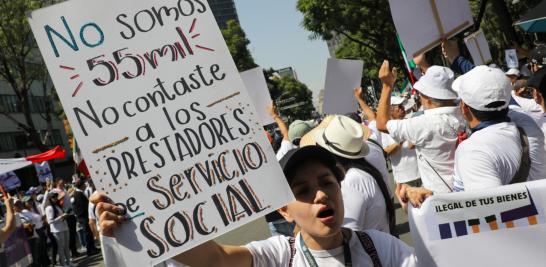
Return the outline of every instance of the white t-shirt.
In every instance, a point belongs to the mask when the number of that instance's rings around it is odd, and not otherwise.
[[[281,145],[276,155],[277,160],[280,161],[288,151],[298,148],[299,147],[295,146],[292,142],[283,139],[281,143]]]
[[[344,180],[341,183],[341,188],[344,206],[344,226],[351,229],[360,231],[370,229],[382,231],[386,233],[390,233],[386,204],[380,188],[374,178],[369,174],[362,170],[355,168],[351,168],[346,172]]]
[[[57,211],[57,216],[55,219],[54,214],[53,206],[50,205],[45,208],[46,217],[52,233],[56,233],[66,231],[68,231],[68,226],[66,222],[61,216],[64,213],[63,210],[58,207],[56,207]]]
[[[528,136],[531,164],[528,181],[542,179],[546,178],[546,152],[544,149],[544,136],[542,132],[529,116],[520,112],[510,111],[509,116],[513,122],[507,123],[499,123],[480,130],[472,134],[468,139],[461,143],[456,151],[454,173],[454,189],[457,191],[467,191],[495,187],[508,184],[512,179],[517,171],[520,163],[522,150],[519,134],[515,124],[522,127]]]
[[[370,135],[367,140],[367,144],[369,148],[369,153],[364,158],[381,173],[381,174],[389,192],[390,198],[394,198],[394,194],[393,190],[394,186],[390,178],[385,158],[383,153],[383,149],[381,145],[381,139],[380,137],[384,134],[377,130],[375,119],[374,121],[370,122],[368,126],[374,134]],[[379,145],[373,143],[369,140],[375,140]]]
[[[365,232],[369,235],[373,242],[381,262],[382,266],[403,267],[417,266],[417,261],[413,253],[413,249],[391,235],[374,230],[366,230]],[[275,236],[265,240],[252,242],[246,245],[252,255],[253,267],[289,266],[291,254],[291,249],[289,241],[289,237],[281,236]],[[338,267],[345,266],[344,261],[343,246],[332,250],[317,251],[309,250],[319,266]],[[351,251],[352,266],[373,266],[372,260],[365,251],[354,231],[349,241]],[[304,267],[309,266],[301,249],[298,235],[296,237],[294,246],[296,250],[294,257],[292,266],[297,267]]]
[[[419,171],[417,165],[417,157],[415,149],[410,149],[408,141],[404,141],[402,145],[398,150],[393,153],[389,155],[391,162],[393,170],[393,174],[394,178],[397,183],[406,183],[415,180],[419,178]],[[395,144],[399,144],[391,136],[387,134],[383,134],[382,139],[383,149]]]
[[[457,138],[458,132],[464,131],[465,123],[459,111],[459,107],[441,107],[432,109],[425,110],[423,115],[403,120],[388,120],[387,125],[389,133],[394,140],[399,143],[407,141],[415,145],[418,162],[418,168],[424,187],[436,193],[444,193],[449,192],[452,185],[453,168]]]
[[[514,91],[512,89],[511,93],[512,97],[517,103],[522,110],[523,111],[529,115],[533,116],[537,115],[540,116],[543,112],[542,108],[534,99],[530,99],[522,97],[516,95]]]
[[[535,119],[538,125],[541,129],[545,137],[546,138],[546,113],[543,113],[540,117],[536,118]],[[546,139],[545,140],[545,151],[546,149]]]

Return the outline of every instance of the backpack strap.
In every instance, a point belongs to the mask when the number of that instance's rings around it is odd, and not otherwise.
[[[372,261],[374,267],[382,267],[381,261],[380,260],[376,249],[372,240],[368,234],[362,231],[355,231],[356,234],[366,253],[368,254]]]
[[[522,153],[521,157],[520,164],[517,171],[512,179],[509,184],[521,183],[527,181],[529,175],[531,162],[529,150],[529,142],[528,137],[524,131],[521,127],[517,127],[519,132],[520,140],[522,148]]]
[[[295,243],[295,239],[294,237],[290,237],[288,241],[289,241],[290,249],[290,256],[289,265],[287,266],[291,267],[293,266],[293,262],[295,257],[296,251]]]

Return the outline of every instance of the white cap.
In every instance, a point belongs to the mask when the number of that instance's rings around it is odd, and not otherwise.
[[[405,112],[406,111],[407,111],[411,109],[415,106],[416,102],[415,102],[414,98],[409,98],[411,99],[408,99],[404,105]]]
[[[477,66],[473,69],[455,80],[453,84],[453,88],[459,95],[459,96],[464,103],[474,109],[480,111],[498,111],[508,107],[511,97],[511,86],[510,81],[506,78],[505,74],[502,70],[483,65],[481,66]],[[496,105],[490,106],[495,102],[501,102]]]
[[[391,100],[390,98],[391,103],[390,104],[394,106],[400,105],[404,103],[406,99],[402,97],[396,96],[391,96]]]
[[[438,66],[432,66],[428,68],[426,74],[423,76],[415,83],[414,88],[424,95],[433,98],[443,100],[452,100],[457,99],[457,95],[452,89],[452,85],[454,77],[454,73],[449,68]]]
[[[505,74],[505,75],[510,76],[510,75],[519,76],[520,72],[518,69],[514,68],[510,68]]]

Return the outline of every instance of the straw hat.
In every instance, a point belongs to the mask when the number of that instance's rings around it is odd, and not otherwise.
[[[365,140],[370,136],[370,132],[369,128],[345,116],[337,115],[333,115],[325,118],[318,126],[303,137],[300,142],[300,147],[314,145],[318,145],[328,150],[332,153],[342,157],[354,159],[363,157],[368,154],[369,149]]]

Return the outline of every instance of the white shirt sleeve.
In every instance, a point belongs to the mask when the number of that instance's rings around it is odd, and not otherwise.
[[[290,261],[291,249],[288,237],[282,236],[276,236],[260,241],[255,241],[250,243],[245,246],[250,252],[252,256],[253,267],[285,266],[288,266]]]
[[[414,267],[418,265],[417,259],[414,254],[413,248],[407,245],[402,241],[396,238],[389,234],[384,233],[376,230],[366,230],[365,232],[369,235],[372,240],[377,251],[382,264],[382,266],[387,266]]]
[[[276,155],[277,160],[280,161],[280,159],[282,159],[287,152],[293,149],[297,148],[297,146],[296,146],[289,141],[287,140],[282,140],[281,145]]]
[[[497,187],[503,185],[498,172],[499,168],[492,162],[491,155],[489,155],[481,149],[473,148],[464,145],[464,143],[457,148],[455,156],[454,171],[453,178],[455,191],[465,190],[465,191],[488,188]]]
[[[413,144],[418,146],[424,143],[424,141],[428,139],[427,136],[433,132],[431,130],[423,131],[423,127],[427,127],[424,123],[423,119],[427,119],[423,116],[401,120],[389,120],[387,123],[387,127],[389,134],[396,142],[401,143],[407,141]]]

